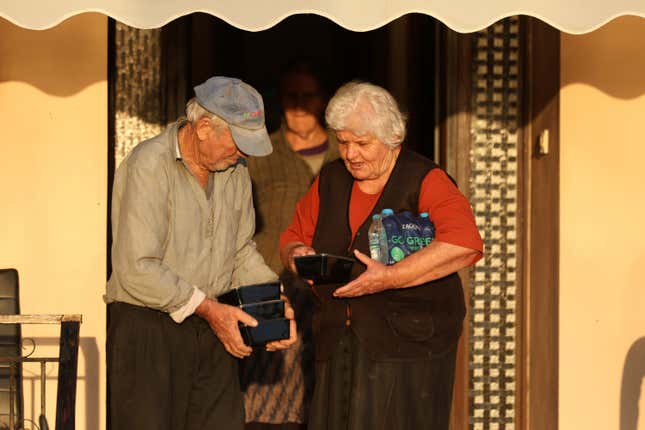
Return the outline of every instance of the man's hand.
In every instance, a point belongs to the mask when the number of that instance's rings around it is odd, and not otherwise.
[[[285,318],[290,320],[290,337],[287,339],[270,342],[266,344],[266,351],[275,351],[285,349],[290,347],[296,342],[297,338],[297,329],[295,319],[295,313],[288,299],[285,295],[281,295],[281,299],[285,302]]]
[[[216,301],[206,298],[195,310],[195,314],[206,320],[213,331],[230,354],[238,358],[243,358],[251,354],[252,348],[244,344],[238,325],[238,321],[250,326],[257,326],[257,321],[247,313],[236,307],[220,303]]]
[[[342,287],[335,290],[333,295],[340,298],[349,297],[356,297],[379,292],[390,289],[395,288],[391,271],[387,266],[371,258],[357,250],[353,251],[358,260],[365,264],[367,267],[366,271],[349,283]]]

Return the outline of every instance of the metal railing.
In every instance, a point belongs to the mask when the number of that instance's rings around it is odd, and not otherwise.
[[[58,363],[58,368],[55,430],[75,430],[75,409],[79,340],[79,330],[83,315],[73,314],[71,315],[0,315],[0,324],[60,324],[59,357],[40,357],[22,356],[0,357],[0,364],[9,366],[10,387],[9,392],[9,430],[15,430],[24,429],[24,422],[16,422],[14,402],[15,401],[16,367],[27,362],[40,362],[41,400],[41,411],[38,428],[42,430],[48,430],[49,428],[46,417],[46,369],[47,363]]]

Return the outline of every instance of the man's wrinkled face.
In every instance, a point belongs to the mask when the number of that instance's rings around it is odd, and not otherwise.
[[[229,128],[227,127],[217,128],[211,127],[207,134],[206,139],[200,141],[198,148],[201,164],[210,171],[218,171],[225,170],[229,167],[235,165],[239,157],[245,157],[245,154],[239,151],[234,141]]]

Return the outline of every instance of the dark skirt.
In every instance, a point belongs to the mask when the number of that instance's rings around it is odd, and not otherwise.
[[[444,352],[424,359],[389,362],[376,361],[371,359],[351,330],[347,329],[342,335],[336,350],[329,360],[316,362],[316,379],[308,430],[371,430],[386,429],[391,430],[408,429],[445,430],[449,428],[450,411],[454,378],[456,346]]]
[[[294,309],[298,330],[298,341],[287,350],[270,352],[257,348],[251,356],[241,361],[241,385],[245,393],[245,403],[246,421],[259,425],[259,423],[285,425],[283,430],[290,429],[289,424],[305,424],[309,413],[309,404],[313,390],[313,367],[314,348],[311,331],[311,316],[313,312],[313,297],[310,286],[290,274],[284,273],[280,276],[287,295]],[[247,426],[247,430],[253,427]]]

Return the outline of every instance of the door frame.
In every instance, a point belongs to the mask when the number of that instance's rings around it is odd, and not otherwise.
[[[518,297],[519,312],[518,348],[517,421],[519,429],[534,430],[558,430],[559,304],[559,101],[560,79],[560,32],[536,18],[522,17],[519,25],[522,29],[520,44],[525,47],[522,57],[522,81],[520,96],[524,103],[522,137],[523,146],[519,161],[520,175],[518,179],[520,208],[518,222],[521,232],[518,236],[522,252],[518,276],[522,283]],[[548,154],[541,153],[539,140],[547,137]]]
[[[520,17],[520,83],[521,125],[518,147],[518,201],[517,220],[518,262],[516,306],[516,362],[515,427],[524,430],[557,430],[558,423],[559,235],[559,99],[560,77],[560,32],[534,17]],[[457,33],[442,25],[437,30],[438,69],[436,74],[437,114],[436,122],[439,147],[439,163],[454,176],[462,191],[469,197],[472,104],[473,38],[471,34]],[[470,428],[470,384],[469,375],[470,321],[468,312],[458,348],[451,425],[454,430]],[[460,272],[464,288],[466,303],[470,303],[470,274],[467,269]],[[548,130],[548,154],[539,154],[539,139]]]

